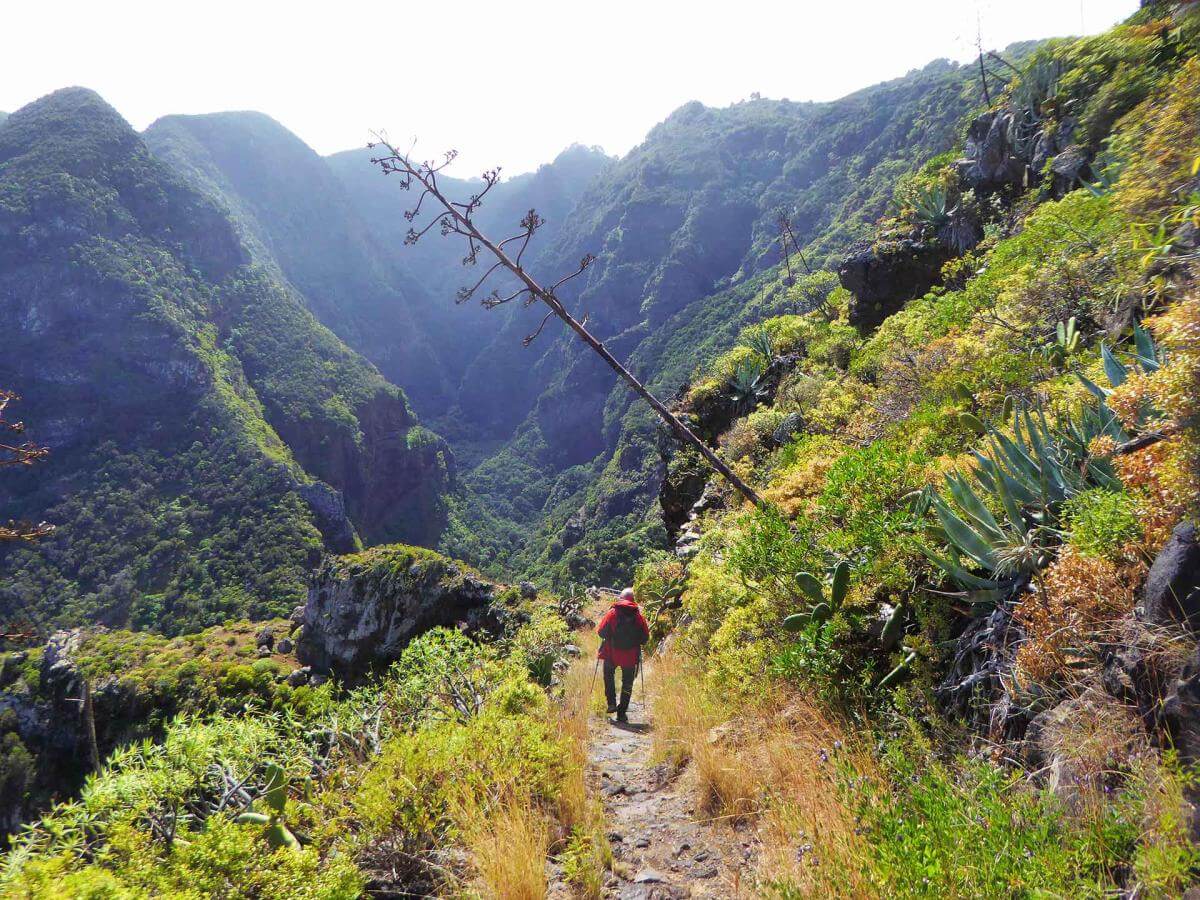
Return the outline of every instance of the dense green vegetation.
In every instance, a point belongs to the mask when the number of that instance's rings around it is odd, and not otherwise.
[[[378,680],[354,692],[333,694],[329,684],[272,710],[251,703],[236,713],[182,717],[169,724],[161,742],[134,743],[110,756],[103,772],[89,778],[78,800],[58,805],[8,853],[0,879],[6,896],[208,896],[232,893],[269,897],[355,897],[370,878],[380,887],[425,884],[463,887],[489,875],[466,866],[424,868],[421,860],[430,849],[486,844],[484,830],[507,814],[529,813],[539,828],[571,829],[583,823],[566,800],[571,780],[581,777],[541,686],[533,682],[545,653],[557,660],[567,637],[560,618],[539,614],[505,648],[480,646],[453,632],[434,630],[410,645],[401,661]],[[259,826],[242,813],[249,807],[262,809],[274,766],[281,768],[286,802],[275,805],[300,845],[272,850]],[[132,651],[101,636],[88,650],[96,665],[113,664],[117,655],[143,657],[144,645]],[[187,656],[191,641],[173,641],[163,657]],[[145,655],[146,663],[166,675],[173,664]],[[252,673],[272,662],[268,658],[249,667]],[[241,666],[236,663],[223,678],[234,678]]]
[[[1035,53],[996,107],[1037,118],[1038,129],[1077,127],[1084,146],[1103,151],[1094,182],[1011,184],[974,209],[981,238],[945,265],[940,284],[861,337],[845,326],[852,299],[838,286],[816,313],[779,315],[743,329],[737,345],[696,371],[684,404],[769,501],[763,509],[748,508],[725,486],[726,508],[707,513],[690,563],[653,555],[639,569],[638,586],[680,630],[682,681],[659,710],[684,744],[704,706],[684,695],[706,689],[713,705],[754,734],[732,757],[713,759],[700,730],[689,751],[713,783],[713,813],[733,813],[741,802],[761,809],[780,847],[762,866],[777,895],[1105,896],[1117,889],[1177,897],[1198,875],[1185,817],[1200,758],[1156,751],[1183,727],[1169,717],[1139,721],[1137,702],[1101,677],[1114,656],[1155,637],[1154,676],[1165,692],[1195,648],[1194,633],[1134,615],[1139,590],[1173,527],[1200,512],[1194,394],[1199,363],[1192,241],[1200,134],[1195,121],[1199,19],[1188,9],[1164,19],[1152,9],[1102,36],[1052,43]],[[879,224],[876,247],[901,239],[948,241],[953,236],[928,231],[933,193],[965,196],[964,169],[944,157],[900,180],[891,214]],[[775,762],[816,739],[827,749],[835,737],[848,745],[821,789]],[[833,733],[820,734],[811,717],[801,735],[775,730],[772,711],[815,698]],[[952,759],[946,748],[962,747],[964,725],[987,737],[996,761]],[[813,281],[777,273],[764,289],[800,306]],[[1032,786],[997,761],[1056,773]],[[817,849],[811,865],[784,852],[807,834]],[[782,359],[786,372],[767,391],[753,381]],[[844,597],[831,585],[843,565],[848,575]],[[670,702],[699,711],[672,714]]]

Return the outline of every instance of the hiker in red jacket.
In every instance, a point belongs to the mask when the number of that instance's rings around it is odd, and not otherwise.
[[[597,631],[603,642],[597,656],[603,661],[604,682],[608,713],[616,712],[616,721],[627,722],[627,712],[641,658],[641,647],[649,640],[649,628],[636,602],[633,589],[627,587],[600,620]],[[619,666],[622,672],[620,702],[616,701],[615,682],[615,670]]]

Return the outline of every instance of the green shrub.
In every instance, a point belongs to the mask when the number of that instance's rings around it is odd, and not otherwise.
[[[947,765],[936,760],[928,748],[891,741],[883,755],[888,779],[884,788],[865,780],[844,786],[857,802],[871,851],[865,862],[871,881],[884,897],[956,896],[960,897],[1101,896],[1109,883],[1105,863],[1130,855],[1138,834],[1135,820],[1105,821],[1107,843],[1098,842],[1086,828],[1073,827],[1054,795],[1025,786],[1018,775],[981,760]]]
[[[510,648],[513,661],[526,666],[530,677],[540,685],[549,686],[552,677],[554,663],[562,657],[564,649],[570,640],[570,633],[564,620],[557,611],[546,606],[538,606],[534,610],[530,621],[521,627],[514,636]]]
[[[804,575],[823,568],[823,561],[817,552],[811,523],[806,520],[789,522],[776,507],[764,507],[742,518],[727,560],[733,573],[752,592],[762,597],[779,610],[790,612],[807,597]]]
[[[361,896],[365,880],[348,857],[322,858],[316,850],[270,852],[254,829],[233,824],[226,816],[211,818],[203,829],[175,842],[173,849],[165,850],[143,832],[127,831],[122,836],[123,863],[117,871],[97,863],[81,865],[74,856],[63,854],[36,859],[25,865],[18,880],[6,885],[6,896],[16,898],[132,898],[242,896],[274,900],[348,900]]]
[[[1128,494],[1099,488],[1081,492],[1065,504],[1063,517],[1066,524],[1068,542],[1086,555],[1099,556],[1115,560],[1125,546],[1142,538],[1142,531],[1133,500]]]
[[[566,763],[567,751],[544,718],[525,715],[513,715],[493,704],[469,721],[432,724],[417,731],[397,735],[386,744],[350,801],[353,818],[369,837],[395,829],[415,839],[419,847],[461,838],[462,816],[471,814],[476,808],[526,790],[536,800],[548,802],[555,798]]]

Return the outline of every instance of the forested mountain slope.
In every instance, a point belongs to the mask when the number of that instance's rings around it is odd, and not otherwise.
[[[872,222],[828,223],[864,235],[809,274],[792,259],[744,273],[669,314],[671,292],[643,291],[635,312],[596,293],[597,315],[629,317],[608,344],[671,398],[676,410],[760,497],[751,503],[553,340],[537,351],[551,385],[510,447],[471,474],[512,506],[473,529],[458,495],[450,537],[497,565],[518,563],[562,579],[636,566],[634,588],[650,630],[634,723],[607,720],[593,662],[604,592],[502,586],[428,549],[392,545],[326,558],[313,573],[305,606],[288,621],[226,623],[186,637],[81,629],[0,656],[0,827],[41,814],[0,859],[0,892],[26,898],[247,896],[339,900],[362,896],[603,897],[645,896],[1177,898],[1200,887],[1200,178],[1200,4],[1157,2],[1101,35],[1052,41],[994,71],[986,103],[970,94],[972,71],[960,71],[963,111],[945,146],[920,149],[884,191],[886,206]],[[16,115],[0,132],[0,254],[0,271],[29,272],[27,257],[99,232],[173,287],[122,323],[131,338],[116,376],[164,358],[154,374],[202,373],[206,438],[182,472],[207,477],[214,442],[251,431],[250,449],[270,446],[269,416],[232,421],[226,397],[275,397],[240,340],[273,331],[239,319],[237,292],[222,280],[213,206],[137,161],[148,158],[128,131],[71,131],[106,109],[87,93],[68,92]],[[12,155],[11,129],[59,109],[71,154]],[[118,377],[108,407],[128,447],[148,440]],[[245,368],[244,385],[188,348],[230,326],[220,350]],[[33,335],[56,307],[41,295],[9,329]],[[72,711],[81,695],[94,698],[98,740]],[[684,284],[643,257],[637,274],[664,286]],[[547,517],[547,529],[522,547],[519,522]],[[43,278],[80,267],[51,253]],[[153,413],[163,402],[148,379],[136,384]],[[73,785],[84,778],[77,795],[46,810],[42,802]],[[245,552],[265,552],[243,511]],[[577,440],[593,413],[604,421],[600,436]],[[175,343],[156,336],[165,315],[179,326]],[[613,278],[614,250],[591,287]],[[21,348],[49,357],[50,340]]]
[[[168,116],[153,123],[142,136],[154,155],[230,211],[259,264],[274,268],[296,288],[319,320],[379,367],[386,378],[402,387],[420,410],[437,410],[451,402],[453,383],[446,375],[446,343],[432,341],[427,333],[431,309],[430,298],[416,279],[409,278],[356,212],[344,190],[326,162],[288,130],[261,113],[240,112],[193,116]]]
[[[5,335],[0,382],[20,392],[29,438],[53,448],[49,462],[0,482],[0,504],[8,515],[53,521],[58,533],[37,547],[3,550],[0,601],[4,620],[133,623],[173,633],[215,623],[231,615],[266,616],[294,607],[323,543],[344,550],[355,545],[354,529],[369,541],[401,538],[430,544],[438,538],[452,459],[442,441],[418,425],[402,392],[313,319],[297,295],[255,260],[223,210],[153,157],[140,137],[92,91],[67,88],[13,113],[0,132],[0,325]]]
[[[261,261],[276,264],[321,319],[405,389],[478,471],[463,480],[444,547],[501,573],[520,569],[549,582],[571,576],[612,578],[629,573],[629,533],[655,535],[656,454],[646,421],[620,422],[630,400],[605,369],[553,330],[530,349],[520,341],[537,324],[533,311],[454,304],[455,292],[471,274],[459,265],[464,250],[433,232],[415,246],[404,245],[410,222],[402,215],[413,199],[370,164],[370,150],[350,151],[320,160],[295,137],[264,116],[242,113],[162,119],[146,132],[150,146],[234,213]],[[479,214],[486,232],[506,236],[530,207],[547,219],[531,254],[533,272],[553,281],[590,252],[599,259],[569,298],[590,316],[591,327],[670,395],[690,374],[696,337],[713,347],[730,339],[753,291],[749,279],[780,261],[778,217],[785,213],[806,259],[794,267],[818,266],[859,236],[884,209],[897,174],[954,144],[961,116],[979,98],[970,71],[943,61],[829,104],[757,100],[720,110],[687,104],[651,132],[644,144],[616,163],[594,149],[572,147],[538,171],[498,183]],[[622,430],[628,435],[617,484],[598,476],[610,464]],[[467,199],[483,182],[442,177],[448,195]],[[570,550],[586,531],[587,543]]]
[[[747,317],[765,313],[756,273],[781,263],[778,217],[787,214],[795,236],[790,263],[796,274],[821,265],[862,235],[886,208],[899,175],[954,146],[964,114],[981,100],[970,70],[943,61],[828,104],[756,100],[717,110],[689,103],[655,128],[641,145],[598,177],[534,266],[547,279],[571,271],[586,251],[599,257],[571,295],[571,306],[590,315],[590,328],[666,397],[683,387],[702,349],[723,346]],[[569,338],[549,334],[533,368],[545,387],[510,441],[464,479],[484,502],[462,504],[446,544],[453,553],[552,580],[625,578],[639,542],[664,540],[654,500],[662,474],[653,425],[610,371]],[[480,365],[497,355],[521,353],[520,338],[537,322],[515,314]],[[1010,49],[1014,60],[1029,50],[1025,46]]]

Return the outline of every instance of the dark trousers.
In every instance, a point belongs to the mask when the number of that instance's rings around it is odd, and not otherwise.
[[[637,666],[621,666],[621,684],[620,703],[616,702],[615,677],[615,671],[618,667],[608,660],[604,660],[603,669],[605,692],[608,707],[616,706],[618,714],[623,715],[627,712],[632,693],[637,671]]]

